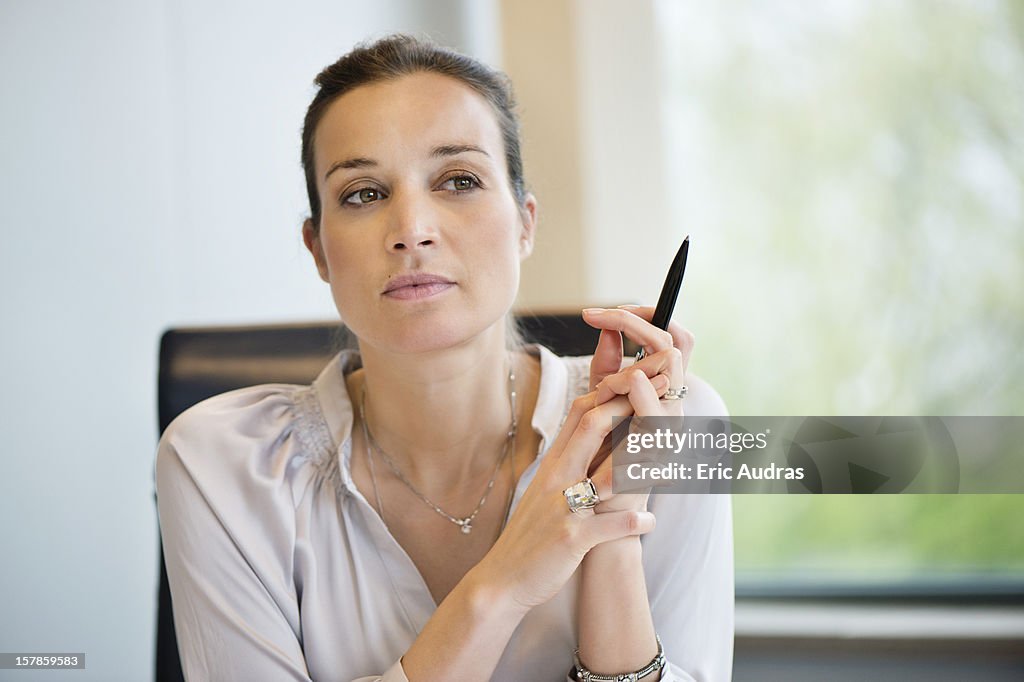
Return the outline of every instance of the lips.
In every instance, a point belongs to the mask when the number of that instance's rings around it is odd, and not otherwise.
[[[445,276],[428,273],[410,273],[392,278],[385,287],[383,295],[395,298],[423,298],[439,293],[455,285],[453,281]]]

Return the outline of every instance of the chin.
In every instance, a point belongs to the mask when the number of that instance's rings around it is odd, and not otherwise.
[[[371,342],[380,349],[399,354],[416,354],[433,352],[463,346],[492,332],[500,337],[503,345],[505,340],[499,324],[503,316],[489,322],[476,316],[472,319],[456,318],[449,314],[440,321],[425,319],[409,322],[396,323],[391,330],[379,330],[380,335]]]

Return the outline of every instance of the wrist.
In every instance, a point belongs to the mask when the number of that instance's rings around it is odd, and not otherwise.
[[[514,619],[517,623],[531,610],[519,603],[503,583],[489,579],[479,566],[469,571],[464,578],[466,598],[473,614],[480,618]]]
[[[629,566],[642,559],[642,545],[640,541],[640,536],[627,536],[596,545],[584,556],[583,563],[592,564],[598,562],[605,564]]]
[[[580,658],[579,648],[574,653],[574,667],[575,679],[580,679],[584,682],[655,682],[661,679],[661,672],[666,664],[662,642],[656,634],[657,651],[645,666],[632,671],[613,674],[605,674],[597,673],[585,668]]]

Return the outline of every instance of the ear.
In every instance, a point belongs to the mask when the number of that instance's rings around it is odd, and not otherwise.
[[[524,203],[519,209],[522,225],[519,242],[520,250],[520,259],[525,260],[532,252],[534,244],[535,232],[537,221],[537,202],[535,196],[531,193],[527,193]]]
[[[319,236],[312,219],[306,219],[303,224],[302,233],[304,243],[313,256],[320,278],[325,282],[330,283],[329,271]]]

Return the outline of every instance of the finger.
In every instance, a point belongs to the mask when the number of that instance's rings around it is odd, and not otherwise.
[[[645,494],[650,491],[651,483],[646,481],[632,481],[628,479],[627,465],[614,466],[613,461],[610,457],[589,477],[594,485],[599,498],[602,502],[607,501],[620,494]],[[619,482],[628,481],[628,486],[620,486],[620,490],[614,491],[614,480],[617,475]]]
[[[648,416],[658,416],[666,414],[664,408],[660,400],[660,396],[644,372],[640,370],[636,370],[629,373],[631,387],[626,397],[627,397],[633,409],[633,414],[639,417]]]
[[[637,373],[647,375],[644,371],[637,371],[634,375],[628,396],[636,416],[683,416],[682,401],[676,400],[662,402],[661,398],[666,390],[656,391],[650,380],[644,381]],[[681,351],[673,347],[655,354],[657,361],[652,365],[659,371],[661,376],[667,376],[671,388],[684,385],[685,377],[682,367]]]
[[[593,484],[601,501],[605,501],[609,499],[613,496],[613,471],[610,458],[604,461],[589,477]]]
[[[633,408],[633,413],[639,416],[657,416],[663,413],[660,403],[660,397],[669,386],[670,380],[665,374],[656,372],[649,378],[647,373],[639,367],[633,366],[605,379],[595,392],[595,405],[599,405],[616,396],[626,396]],[[661,389],[660,393],[655,387],[655,381]]]
[[[693,350],[695,339],[694,335],[690,331],[672,320],[669,325],[668,331],[673,338],[673,345],[680,350],[683,356],[683,370],[686,371]],[[656,307],[650,306],[623,305],[618,308],[628,311],[647,321],[652,321]]]
[[[585,477],[591,462],[600,450],[606,435],[612,431],[614,416],[626,417],[632,415],[632,408],[628,399],[622,395],[617,397],[589,410],[581,416],[559,457],[557,465],[559,469],[553,480],[560,481],[577,481]]]
[[[661,330],[642,318],[625,309],[608,309],[595,308],[584,310],[584,321],[595,328],[619,331],[638,344],[642,346],[648,355],[673,346],[674,340],[671,334],[667,331]]]
[[[589,476],[597,492],[597,496],[602,502],[606,502],[618,495],[628,495],[634,493],[647,493],[651,487],[647,482],[628,485],[630,489],[621,489],[617,492],[614,491],[614,478],[617,473],[619,481],[629,480],[625,466],[615,466],[610,456]]]
[[[666,377],[670,385],[681,385],[685,376],[682,366],[681,351],[672,347],[653,354],[613,375],[607,377],[596,387],[595,403],[600,404],[609,399],[614,395],[623,395],[628,392],[630,385],[630,372],[640,371],[653,382],[656,376],[662,375]],[[665,392],[659,386],[658,390],[659,396]]]
[[[601,404],[611,399],[617,395],[625,395],[629,393],[631,383],[629,369],[606,377],[598,386],[594,392],[595,396],[594,401],[595,405]],[[649,382],[660,397],[672,385],[669,379],[664,373],[656,373],[650,376],[644,371],[637,369]]]
[[[640,535],[654,530],[657,520],[652,512],[631,510],[597,514],[593,514],[583,520],[582,533],[585,543],[590,547],[606,542],[628,536]]]
[[[623,343],[621,333],[613,330],[602,330],[590,366],[590,390],[594,389],[597,384],[608,375],[618,372],[621,368],[623,359]]]
[[[541,464],[542,468],[558,459],[564,451],[566,445],[578,426],[580,420],[584,414],[595,407],[594,398],[594,392],[590,392],[574,399],[560,427],[557,435],[549,449],[549,455],[545,457]]]
[[[630,467],[637,463],[644,468],[663,466],[665,462],[651,461],[640,461],[634,456],[624,458],[620,457],[609,457],[594,471],[589,476],[593,483],[601,501],[605,501],[619,494],[648,494],[653,487],[674,485],[674,480],[649,477],[638,479],[630,477]],[[634,474],[639,476],[638,469],[633,469]],[[618,484],[618,491],[614,490],[616,480]]]
[[[613,433],[609,433],[604,439],[598,450],[590,461],[587,471],[587,476],[590,476],[611,454],[614,448],[612,441]]]
[[[663,374],[657,374],[651,379],[640,369],[627,369],[605,379],[601,385],[609,384],[604,390],[610,400],[625,397],[631,407],[631,414],[635,416],[678,416],[681,411],[674,405],[663,405],[660,398],[670,386],[670,380]],[[611,435],[606,435],[597,451],[592,457],[588,465],[588,471],[594,471],[610,454],[617,443],[613,443]],[[678,353],[674,348],[662,353]],[[617,412],[611,416],[629,416]]]

